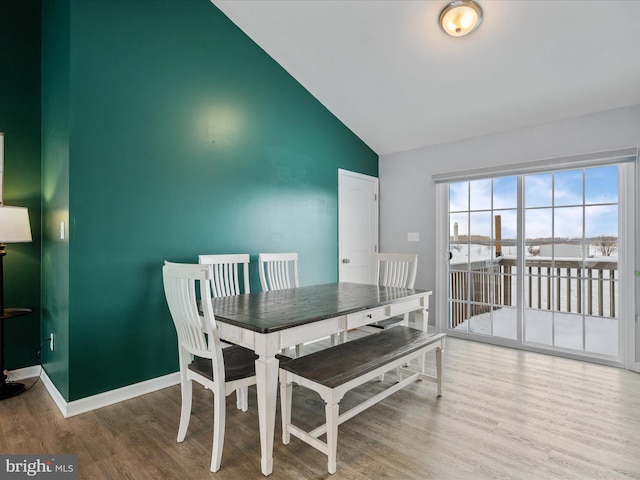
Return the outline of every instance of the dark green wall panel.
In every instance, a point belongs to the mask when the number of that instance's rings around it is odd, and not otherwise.
[[[377,176],[377,155],[362,142],[207,0],[71,0],[69,36],[69,311],[69,401],[176,371],[176,338],[163,296],[160,270],[163,260],[197,262],[197,254],[247,252],[253,256],[252,288],[259,289],[255,260],[260,251],[299,251],[301,284],[337,281],[337,168],[343,168]]]
[[[41,221],[40,120],[40,0],[3,0],[0,5],[0,129],[5,135],[5,147],[4,204],[28,207],[32,232],[33,242],[26,244],[13,244],[6,246],[7,254],[4,260],[5,302],[6,307],[30,307],[35,311],[31,315],[6,321],[5,364],[9,370],[38,364],[37,355],[40,344],[40,250]]]
[[[52,353],[47,347],[43,351],[43,366],[49,377],[66,400],[69,400],[69,357],[71,347],[69,341],[69,238],[66,233],[69,228],[69,118],[70,114],[69,101],[70,77],[69,41],[70,13],[69,0],[48,0],[43,3],[42,16],[42,166],[43,178],[43,226],[42,273],[42,332],[45,337],[53,332],[55,349]],[[60,238],[61,221],[65,226],[65,239]]]

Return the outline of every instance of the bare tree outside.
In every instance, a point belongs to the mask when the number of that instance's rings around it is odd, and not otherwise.
[[[596,240],[595,245],[600,251],[603,256],[610,256],[617,251],[618,246],[617,241],[617,237],[614,237],[602,235]]]

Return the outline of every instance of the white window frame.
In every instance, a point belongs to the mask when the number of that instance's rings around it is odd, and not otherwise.
[[[443,287],[437,289],[436,304],[437,332],[447,332],[449,314],[448,309],[448,267],[449,249],[448,200],[448,185],[451,183],[507,176],[525,175],[533,173],[566,170],[620,164],[619,187],[619,226],[618,224],[620,256],[627,260],[619,265],[619,277],[621,288],[619,292],[619,333],[627,341],[619,341],[621,362],[613,362],[589,357],[590,361],[621,366],[633,370],[640,371],[640,331],[639,316],[636,309],[640,302],[640,289],[636,284],[636,271],[640,277],[640,247],[637,240],[640,236],[640,222],[636,222],[636,213],[640,213],[640,197],[634,193],[640,191],[640,168],[638,168],[638,147],[622,149],[505,165],[431,175],[436,186],[436,284]],[[541,351],[571,358],[585,359],[583,356],[564,352],[540,350],[522,343],[521,321],[518,321],[518,348],[525,350]],[[490,337],[482,340],[495,344],[513,346],[514,342],[496,337]],[[518,289],[523,289],[522,276],[518,275]],[[522,237],[522,222],[518,222],[518,236]],[[518,215],[521,215],[522,202],[518,203]]]

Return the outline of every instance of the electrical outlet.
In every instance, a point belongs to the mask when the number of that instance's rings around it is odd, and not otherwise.
[[[50,335],[50,350],[53,351],[54,351],[54,335],[52,332]]]

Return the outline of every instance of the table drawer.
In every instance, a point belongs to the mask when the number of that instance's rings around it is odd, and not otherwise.
[[[391,310],[390,305],[376,308],[355,313],[347,316],[347,329],[355,328],[364,325],[382,320],[391,317]]]

